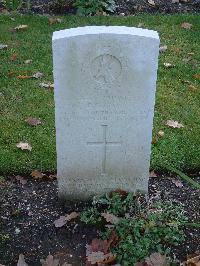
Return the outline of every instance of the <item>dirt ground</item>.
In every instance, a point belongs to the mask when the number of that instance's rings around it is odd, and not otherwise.
[[[16,266],[19,254],[25,254],[25,259],[29,266],[40,265],[40,259],[44,259],[50,253],[61,260],[61,262],[66,262],[76,266],[85,265],[85,245],[90,243],[92,239],[99,234],[94,227],[86,225],[77,220],[69,223],[61,228],[55,228],[53,222],[62,215],[75,211],[80,213],[90,202],[79,202],[77,203],[67,202],[63,205],[58,199],[57,192],[57,181],[46,181],[48,180],[38,181],[28,178],[27,183],[23,185],[13,177],[8,177],[6,181],[0,183],[0,223],[2,236],[8,235],[9,239],[4,244],[0,244],[0,264],[8,266],[14,265]],[[181,181],[170,177],[161,177],[151,178],[149,184],[149,196],[181,203],[183,204],[190,222],[200,222],[200,191]],[[173,249],[172,256],[177,259],[184,260],[187,254],[191,254],[200,249],[200,227],[195,228],[190,226],[185,228],[186,236],[185,242],[175,249]],[[195,179],[200,183],[200,177]]]
[[[152,14],[159,13],[164,14],[187,13],[200,13],[200,0],[156,0],[152,1],[146,0],[116,0],[117,7],[114,15],[134,15],[140,13],[148,13]],[[73,5],[74,0],[67,0],[63,1],[57,0],[31,0],[31,9],[27,10],[24,5],[21,11],[27,13],[25,12],[30,12],[44,14],[75,14],[76,11]],[[1,4],[2,0],[0,0],[0,9],[3,8],[3,4]],[[64,1],[64,4],[59,4]]]

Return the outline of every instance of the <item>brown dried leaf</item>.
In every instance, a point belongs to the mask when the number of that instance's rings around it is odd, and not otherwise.
[[[119,222],[120,218],[110,213],[101,213],[101,216],[105,218],[106,222],[113,224],[117,224]]]
[[[104,254],[109,253],[109,247],[108,242],[107,240],[103,240],[96,238],[95,237],[92,241],[91,245],[89,246],[91,251],[92,252],[96,252],[100,251],[104,253]]]
[[[54,221],[54,224],[56,228],[58,228],[62,227],[67,223],[66,216],[60,216],[60,218]]]
[[[51,25],[57,23],[62,23],[62,19],[58,18],[49,18],[48,22],[50,26]]]
[[[195,74],[194,73],[193,78],[200,80],[200,74]]]
[[[27,143],[25,143],[21,142],[17,144],[16,147],[21,149],[22,150],[27,150],[31,151],[32,149],[31,145]]]
[[[32,78],[36,78],[36,79],[40,78],[44,76],[44,74],[40,72],[35,73],[33,76],[32,74]]]
[[[153,171],[150,172],[150,177],[153,178],[158,177],[156,173]]]
[[[151,257],[146,258],[145,261],[146,262],[148,266],[170,266],[169,262],[166,257],[165,255],[161,255],[160,253],[154,253],[149,256]]]
[[[189,85],[189,87],[188,87],[190,91],[195,92],[199,89],[193,85]]]
[[[71,221],[72,219],[76,219],[79,215],[79,213],[75,212],[73,212],[67,215],[66,216],[66,221]]]
[[[103,252],[99,251],[95,252],[90,253],[87,257],[87,259],[92,265],[99,264],[109,264],[114,262],[116,258],[116,255],[111,254],[113,253],[104,254]]]
[[[19,175],[18,175],[14,177],[16,178],[16,180],[20,182],[20,184],[24,185],[28,182],[26,181],[28,180],[24,179],[25,178]]]
[[[19,257],[17,264],[17,266],[27,266],[29,265],[25,262],[24,255],[22,254],[20,254]]]
[[[31,176],[35,179],[41,179],[47,176],[41,172],[37,170],[33,171],[32,170]]]
[[[170,127],[177,128],[183,128],[184,126],[180,123],[176,121],[172,120],[167,120],[166,125]]]
[[[54,84],[53,84],[49,82],[47,83],[40,83],[39,86],[43,88],[48,88],[46,89],[54,88]]]
[[[42,266],[58,266],[59,264],[59,260],[58,259],[54,259],[52,255],[50,253],[44,261],[43,259],[39,261],[42,263]]]
[[[26,122],[30,125],[32,126],[36,126],[42,124],[41,120],[36,118],[29,117],[24,121]]]
[[[185,22],[181,24],[181,28],[187,29],[191,29],[193,25],[189,23]]]
[[[10,70],[8,73],[8,77],[12,77],[16,75],[16,71]]]
[[[60,218],[54,221],[54,223],[55,227],[59,228],[65,225],[67,222],[72,220],[73,219],[77,218],[79,215],[79,213],[75,212],[73,212],[65,216],[60,216]]]
[[[183,265],[188,266],[200,266],[200,255],[194,254],[190,255],[187,257],[187,260],[185,264]]]
[[[173,185],[174,183],[176,187],[182,188],[183,186],[183,184],[180,180],[176,179],[173,178],[172,181]]]
[[[14,30],[15,31],[22,31],[27,30],[28,26],[26,25],[19,25],[15,27]]]
[[[32,77],[33,76],[24,75],[20,75],[16,77],[19,79],[28,79]]]
[[[17,59],[17,54],[15,52],[12,56],[11,54],[10,60],[12,61],[16,61]]]

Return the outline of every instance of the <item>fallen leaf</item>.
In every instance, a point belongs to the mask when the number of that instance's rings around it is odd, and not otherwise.
[[[38,72],[33,75],[32,76],[32,77],[37,79],[43,77],[45,75],[43,74],[44,73]]]
[[[157,174],[153,171],[150,172],[150,177],[153,178],[157,177]]]
[[[24,255],[22,254],[20,254],[19,257],[17,264],[17,266],[27,266],[29,265],[25,262]]]
[[[192,76],[196,79],[200,80],[200,74],[195,74]]]
[[[52,255],[50,253],[45,260],[41,259],[40,261],[42,264],[42,266],[59,266],[59,259],[54,259]]]
[[[51,25],[57,23],[62,23],[62,19],[58,18],[49,18],[48,22],[50,26]]]
[[[17,59],[17,54],[13,53],[15,54],[11,55],[10,60],[12,61],[16,61]]]
[[[60,218],[54,221],[54,224],[56,228],[59,228],[64,226],[65,224],[73,219],[77,218],[79,215],[79,213],[75,212],[73,212],[65,216],[60,216]]]
[[[196,92],[198,90],[197,87],[196,87],[193,85],[189,85],[189,90],[193,92]]]
[[[188,266],[200,266],[200,255],[194,254],[190,255],[187,257],[187,260],[185,264],[183,265]]]
[[[11,70],[8,72],[8,76],[11,77],[15,76],[16,75],[16,71]]]
[[[41,179],[45,177],[43,176],[47,176],[41,172],[37,170],[34,171],[32,171],[31,176],[35,179]]]
[[[167,49],[167,45],[163,45],[165,46],[160,46],[159,50],[161,53],[166,51]]]
[[[0,44],[0,50],[7,49],[8,47],[8,45],[2,44]]]
[[[23,62],[26,64],[28,64],[32,62],[32,60],[30,59],[28,59]]]
[[[164,63],[164,66],[167,68],[172,68],[176,66],[170,63]]]
[[[43,88],[54,88],[54,84],[53,84],[49,82],[50,83],[40,83],[39,86]]]
[[[191,29],[193,25],[189,23],[185,22],[181,24],[181,28],[187,29]]]
[[[32,76],[24,75],[20,75],[16,77],[19,79],[27,79],[32,78]]]
[[[176,187],[181,188],[183,187],[183,184],[180,180],[176,179],[173,178],[172,181],[173,185],[174,183]]]
[[[28,26],[26,25],[19,25],[15,27],[14,30],[15,31],[22,31],[27,30]]]
[[[106,222],[113,224],[117,224],[119,222],[120,218],[110,213],[101,213],[101,216],[105,218]]]
[[[155,6],[155,2],[152,0],[148,0],[148,3],[153,6]]]
[[[26,181],[28,180],[24,179],[25,178],[19,175],[18,175],[14,177],[16,178],[16,180],[20,182],[20,184],[24,185],[28,182]]]
[[[161,255],[160,253],[154,253],[149,256],[151,257],[146,258],[145,261],[146,262],[148,266],[170,266],[170,264],[165,255]]]
[[[104,264],[102,265],[113,263],[116,259],[116,255],[111,254],[113,253],[104,254],[103,252],[99,251],[98,252],[94,252],[90,253],[87,257],[88,263],[89,261],[92,265],[99,264]]]
[[[155,145],[158,141],[158,138],[156,137],[154,137],[151,142],[151,144]]]
[[[26,119],[25,122],[27,122],[29,125],[34,126],[41,125],[42,123],[40,119],[30,117]]]
[[[144,27],[144,23],[140,23],[136,26],[138,27],[141,28],[139,27]]]
[[[16,147],[21,149],[22,150],[27,150],[31,151],[32,149],[31,145],[27,143],[25,143],[21,142],[17,144]]]
[[[179,3],[179,0],[172,0],[172,4]]]
[[[163,137],[164,135],[164,131],[160,130],[158,133],[159,138],[160,137]]]
[[[52,180],[57,179],[57,176],[55,175],[50,175],[49,174],[48,179]]]
[[[172,120],[167,120],[166,125],[170,127],[177,128],[183,128],[184,126],[180,123],[176,121]]]

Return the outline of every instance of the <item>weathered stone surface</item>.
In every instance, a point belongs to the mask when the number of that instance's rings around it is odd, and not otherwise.
[[[71,199],[87,199],[93,195],[100,194],[119,188],[129,191],[141,190],[148,191],[148,181],[154,107],[159,43],[159,38],[157,32],[129,27],[119,27],[93,26],[60,31],[53,34],[53,53],[54,69],[56,116],[57,160],[59,191],[61,197]]]

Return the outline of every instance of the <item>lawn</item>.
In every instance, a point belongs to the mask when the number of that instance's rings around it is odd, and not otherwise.
[[[151,165],[151,169],[165,171],[168,164],[184,171],[200,170],[200,147],[199,143],[200,129],[200,95],[198,62],[200,54],[200,35],[198,29],[200,22],[200,17],[193,15],[176,15],[170,16],[158,15],[154,16],[146,15],[126,17],[85,17],[69,16],[61,17],[62,22],[49,25],[48,17],[42,16],[14,15],[0,15],[0,43],[7,44],[9,48],[0,50],[0,168],[0,174],[4,175],[13,173],[20,174],[28,174],[35,169],[45,172],[56,172],[56,160],[54,114],[53,89],[40,88],[40,83],[53,82],[52,69],[52,61],[51,38],[53,31],[73,27],[89,25],[117,25],[136,26],[140,23],[146,28],[158,31],[161,38],[161,45],[167,45],[168,49],[160,55],[159,64],[155,113]],[[24,121],[29,117],[40,118],[44,123],[35,127],[29,125]],[[29,143],[32,147],[32,151],[23,151],[17,148],[16,144],[22,141]],[[18,75],[32,75],[38,71],[44,73],[44,77],[37,79],[31,78],[19,79]],[[174,120],[184,125],[184,128],[171,128],[165,125],[167,120]],[[14,32],[10,30],[21,24],[29,25],[27,30]],[[193,25],[191,29],[180,28],[183,22],[187,22]],[[175,66],[167,69],[163,63],[170,63]],[[157,137],[160,130],[164,131],[164,137]],[[29,64],[25,63],[26,60],[32,60]]]

